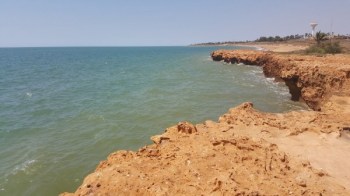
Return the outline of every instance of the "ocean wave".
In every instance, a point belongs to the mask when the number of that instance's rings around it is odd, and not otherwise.
[[[30,98],[31,98],[33,94],[30,92],[26,92],[26,94],[25,95]]]
[[[88,120],[100,120],[105,121],[105,117],[102,115],[92,114],[88,116]]]
[[[271,77],[267,77],[266,80],[270,82],[274,82],[273,83],[275,82],[275,78]]]
[[[16,175],[19,172],[25,172],[33,165],[38,161],[34,159],[32,160],[28,160],[24,162],[23,163],[18,165],[13,169],[11,173],[12,175]]]

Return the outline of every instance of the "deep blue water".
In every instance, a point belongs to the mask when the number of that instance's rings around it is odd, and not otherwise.
[[[56,195],[61,192],[75,190],[81,183],[85,175],[93,171],[97,164],[110,153],[119,149],[128,149],[135,150],[150,143],[150,136],[161,133],[165,128],[183,120],[199,123],[207,119],[216,120],[231,107],[246,101],[252,101],[258,109],[270,112],[281,112],[305,108],[302,104],[290,101],[290,96],[286,87],[263,76],[261,68],[254,66],[234,65],[210,61],[210,52],[218,48],[212,47],[88,47],[84,48],[0,48],[0,195]]]

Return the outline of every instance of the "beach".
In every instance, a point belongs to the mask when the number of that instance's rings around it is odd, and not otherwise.
[[[237,46],[247,46],[254,47],[258,50],[269,51],[280,53],[284,53],[297,51],[301,51],[306,49],[310,44],[310,43],[303,41],[305,42],[290,42],[288,43],[284,42],[279,43],[271,42],[273,43],[265,42],[261,43],[257,42],[243,43],[237,44]]]
[[[62,195],[73,195],[108,194],[117,192],[122,195],[133,194],[149,195],[184,194],[204,194],[221,195],[225,194],[248,195],[350,195],[350,173],[348,169],[350,165],[350,145],[349,141],[350,119],[350,56],[342,54],[338,55],[310,56],[294,54],[284,55],[267,51],[248,51],[219,50],[212,53],[213,60],[231,64],[244,64],[261,66],[265,75],[281,82],[285,82],[288,87],[293,99],[305,102],[311,110],[303,110],[279,113],[262,112],[254,108],[254,103],[246,102],[235,107],[219,117],[217,121],[209,120],[196,124],[184,121],[168,128],[161,134],[150,137],[154,144],[145,146],[136,151],[127,151],[121,150],[109,155],[107,160],[101,161],[94,172],[88,175],[78,189],[72,194],[66,193]]]

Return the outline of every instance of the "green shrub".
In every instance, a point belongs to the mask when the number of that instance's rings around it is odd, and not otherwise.
[[[343,52],[342,51],[342,49],[339,43],[340,42],[337,42],[333,43],[328,43],[324,44],[324,46],[326,53],[334,54],[339,53]]]
[[[305,52],[308,54],[325,54],[325,50],[319,46],[317,45],[313,45],[311,46],[308,48],[307,48]]]
[[[321,41],[325,40],[327,37],[328,36],[324,33],[320,31],[318,31],[315,35],[315,37],[314,38],[318,45],[320,45]]]
[[[305,52],[308,54],[332,54],[341,53],[342,51],[342,49],[339,43],[340,42],[331,43],[333,42],[328,42],[326,43],[316,44],[311,46],[308,48],[307,48]]]

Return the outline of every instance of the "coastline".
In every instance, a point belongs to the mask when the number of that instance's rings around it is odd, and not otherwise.
[[[298,51],[304,50],[309,46],[308,44],[303,42],[301,43],[262,43],[252,42],[254,43],[239,44],[235,46],[251,46],[255,48],[259,51],[269,51],[279,53],[284,53]]]
[[[228,46],[247,47],[252,48],[252,49],[260,51],[269,51],[279,53],[287,53],[300,51],[304,50],[313,44],[307,40],[300,40],[298,41],[294,41],[274,42],[240,42],[228,44],[194,44],[190,46]]]
[[[151,137],[154,144],[146,146],[136,152],[126,151],[119,151],[110,155],[107,160],[100,163],[95,172],[87,176],[82,184],[75,193],[76,195],[105,194],[116,192],[123,194],[144,194],[148,195],[209,193],[214,194],[285,194],[315,194],[321,193],[326,195],[339,194],[350,194],[349,190],[344,187],[350,187],[350,173],[346,168],[350,168],[350,147],[348,135],[350,124],[350,92],[350,57],[342,55],[319,57],[312,57],[296,55],[279,55],[271,52],[253,51],[229,51],[222,50],[212,53],[213,60],[234,63],[254,64],[262,66],[266,76],[279,78],[285,81],[295,99],[303,99],[314,111],[297,111],[280,114],[265,113],[255,110],[252,103],[244,103],[220,117],[217,122],[209,121],[195,125],[185,122],[169,128],[163,134]],[[342,161],[342,166],[333,167]],[[66,192],[62,195],[71,195]]]
[[[321,106],[326,102],[331,95],[335,95],[347,91],[349,85],[348,80],[350,73],[349,65],[350,59],[348,55],[328,55],[323,57],[295,55],[282,55],[270,52],[256,51],[239,51],[219,50],[213,52],[211,55],[214,61],[223,61],[227,63],[240,63],[261,66],[266,77],[275,77],[276,78],[285,82],[288,87],[293,100],[298,101],[303,100],[311,109],[319,111],[321,110]]]

